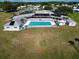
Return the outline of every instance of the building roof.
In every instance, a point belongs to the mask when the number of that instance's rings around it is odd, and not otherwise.
[[[48,10],[42,10],[40,11],[35,11],[35,13],[40,14],[54,14],[54,13]]]
[[[33,13],[29,13],[31,14],[26,14],[15,16],[14,15],[13,20],[17,21],[21,21],[19,20],[22,19],[26,17],[29,17],[35,14]]]
[[[3,26],[18,26],[22,24],[22,22],[20,21],[17,22],[16,20],[13,25],[9,25],[11,24],[11,21],[7,23]]]

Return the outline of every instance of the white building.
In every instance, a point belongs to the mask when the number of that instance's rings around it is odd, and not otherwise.
[[[73,8],[73,12],[79,12],[79,6],[74,6]]]
[[[40,9],[40,5],[27,5],[27,9],[30,10],[39,10]]]
[[[76,22],[72,20],[68,20],[69,24],[69,26],[76,26],[77,23]]]
[[[72,10],[74,11],[72,12],[79,12],[79,9],[77,8],[76,8]]]
[[[4,31],[18,31],[22,30],[22,23],[20,22],[13,21],[6,23],[4,26]]]
[[[4,11],[3,8],[0,8],[0,12],[3,12]]]
[[[20,10],[26,8],[26,6],[21,6],[17,7],[17,10]]]
[[[60,15],[56,15],[52,12],[48,10],[41,10],[39,11],[35,11],[34,13],[19,15],[20,16],[15,16],[12,18],[13,20],[9,22],[4,25],[4,31],[19,31],[23,29],[29,28],[30,26],[30,28],[33,27],[53,27],[58,25],[55,23],[58,22],[59,24],[59,26],[61,26],[65,25],[66,22],[67,21],[62,18],[65,16]],[[74,26],[77,24],[73,21],[69,21],[69,26],[73,25]],[[54,18],[53,19],[53,17],[54,17]],[[33,22],[33,23],[32,24],[32,22]],[[55,21],[56,21],[56,22],[55,22]]]
[[[34,11],[35,10],[39,10],[40,9],[40,5],[35,5],[37,6],[33,6]]]

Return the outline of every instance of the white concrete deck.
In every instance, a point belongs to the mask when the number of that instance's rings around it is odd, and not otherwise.
[[[50,18],[30,18],[25,20],[32,21],[54,21],[56,19]]]

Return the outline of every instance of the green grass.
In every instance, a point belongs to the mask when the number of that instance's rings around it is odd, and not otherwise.
[[[74,20],[79,23],[79,13],[72,13],[74,14],[69,14],[70,17]]]
[[[12,15],[9,13],[7,13],[1,12],[0,15],[2,18],[0,18],[0,28],[1,26],[0,31],[0,59],[79,59],[79,52],[76,50],[74,50],[76,49],[67,42],[70,40],[74,41],[76,45],[77,49],[79,49],[79,47],[77,46],[79,46],[78,42],[75,42],[74,39],[74,38],[78,37],[79,39],[79,25],[75,27],[70,27],[66,26],[62,27],[50,28],[36,28],[28,29],[18,32],[7,32],[3,31],[2,25],[6,23],[7,20],[8,22],[8,18]],[[69,15],[72,17],[73,17],[73,15]],[[73,19],[77,21],[75,18]],[[78,19],[78,16],[77,17]]]

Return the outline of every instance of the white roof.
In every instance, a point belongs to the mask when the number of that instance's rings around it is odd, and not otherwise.
[[[29,13],[31,14],[26,14],[15,16],[14,15],[13,20],[17,21],[18,20],[23,19],[25,17],[29,17],[35,14],[33,13]]]
[[[4,25],[5,26],[18,26],[22,24],[22,22],[18,21],[20,22],[15,21],[14,25],[8,25],[11,23],[9,22]]]
[[[42,11],[37,11],[34,13],[43,14],[54,14],[54,13],[48,10],[40,10]]]

